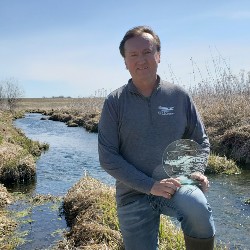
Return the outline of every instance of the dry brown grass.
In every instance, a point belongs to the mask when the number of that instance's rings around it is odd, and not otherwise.
[[[14,182],[27,181],[33,179],[34,179],[36,171],[34,158],[27,151],[23,150],[21,146],[6,142],[1,143],[0,152],[0,181],[4,183],[10,183]]]
[[[11,203],[13,199],[11,195],[10,195],[5,187],[1,184],[0,185],[0,249],[13,249],[13,246],[11,242],[10,244],[9,237],[11,237],[12,236],[15,230],[17,225],[16,222],[11,219],[7,211],[6,210],[6,206]]]
[[[250,166],[250,87],[250,72],[246,75],[243,73],[237,76],[231,73],[230,69],[224,70],[221,69],[216,78],[211,77],[198,83],[196,87],[190,90],[200,112],[206,127],[210,140],[212,148],[212,151],[222,156],[226,156],[245,166]]]
[[[9,112],[0,112],[0,181],[4,183],[9,183],[34,180],[36,172],[35,163],[36,157],[40,156],[41,153],[48,148],[48,144],[42,144],[37,141],[33,141],[25,136],[23,132],[19,129],[15,128],[12,123],[13,119],[13,115]]]
[[[76,116],[78,115],[93,114],[97,113],[101,111],[104,100],[105,99],[100,97],[100,98],[95,97],[93,98],[23,98],[20,103],[19,110],[32,111],[38,111],[36,110],[45,111],[49,111],[53,110],[54,112],[58,112],[62,113],[63,112]]]
[[[0,210],[0,249],[3,250],[12,250],[14,249],[13,242],[10,240],[17,226],[16,222],[11,219],[6,211]]]
[[[222,157],[226,157],[235,161],[241,165],[250,168],[250,89],[250,72],[241,72],[237,75],[233,74],[231,70],[227,65],[224,59],[220,56],[217,60],[212,56],[213,68],[207,68],[208,76],[201,76],[200,82],[197,76],[193,77],[196,81],[196,85],[189,90],[194,99],[200,113],[204,122],[210,139],[212,152]],[[82,126],[90,131],[97,132],[99,120],[104,98],[45,98],[41,99],[23,99],[21,108],[25,108],[26,110],[37,109],[53,110],[55,119],[61,120],[65,122],[70,126]]]
[[[249,153],[250,141],[250,134],[249,130],[250,118],[250,89],[248,79],[243,79],[239,85],[239,78],[230,75],[226,77],[224,73],[217,79],[209,79],[200,83],[194,88],[190,90],[193,97],[204,122],[210,139],[212,152],[222,157],[226,157],[246,167],[250,165],[250,157]],[[40,112],[51,116],[49,119],[64,122],[69,126],[83,126],[87,131],[94,132],[98,132],[98,124],[103,103],[104,98],[42,98],[34,99],[22,99],[22,107],[32,112]]]
[[[70,189],[64,199],[64,205],[63,205],[67,222],[70,227],[70,231],[67,235],[67,246],[71,249],[123,249],[121,234],[120,234],[118,226],[118,220],[116,215],[115,194],[113,189],[90,177],[85,177]]]
[[[64,198],[64,208],[66,219],[70,227],[70,231],[65,234],[66,238],[59,243],[56,249],[81,250],[79,249],[92,250],[124,250],[124,247],[122,243],[122,237],[119,228],[118,219],[116,211],[115,194],[114,188],[108,187],[97,180],[90,177],[84,177],[70,189]],[[171,221],[169,217],[161,216],[159,232],[159,249],[162,250],[185,249],[185,244],[183,234],[181,229],[176,227]],[[224,247],[216,246],[215,249],[225,249]]]
[[[98,132],[98,124],[102,107],[103,106],[104,98],[99,98],[96,97],[92,98],[32,98],[22,99],[19,109],[28,112],[36,112],[44,114],[49,116],[51,120],[64,122],[69,127],[83,126],[87,131],[94,132]]]
[[[0,209],[4,208],[7,205],[11,203],[12,199],[11,195],[9,194],[5,186],[4,188],[4,185],[0,184]]]

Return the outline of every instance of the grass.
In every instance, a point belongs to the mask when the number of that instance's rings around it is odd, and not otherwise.
[[[13,238],[14,233],[17,226],[16,222],[10,218],[8,213],[6,211],[0,210],[0,249],[9,250],[15,249],[17,240]]]
[[[48,145],[31,140],[24,135],[21,130],[15,128],[12,123],[15,116],[11,112],[0,111],[0,182],[5,184],[25,182],[33,181],[35,179],[36,171],[35,164],[36,158],[40,155],[42,151],[48,148]],[[12,218],[6,208],[6,206],[12,202],[15,198],[8,193],[6,188],[0,183],[0,249],[10,250],[14,249],[23,242],[23,235],[19,234],[15,232],[18,222]],[[18,214],[16,216],[17,219]]]
[[[229,67],[220,67],[218,63],[214,60],[214,74],[211,74],[211,70],[207,69],[208,77],[202,77],[190,91],[204,122],[211,144],[212,153],[209,159],[207,173],[222,174],[231,174],[240,173],[240,167],[250,167],[250,73],[242,72],[238,75],[233,75]],[[64,208],[66,217],[70,230],[66,235],[64,240],[58,245],[59,249],[103,249],[123,249],[122,239],[119,230],[119,225],[116,213],[114,191],[95,180],[87,178],[81,180],[70,189],[64,200]],[[20,108],[21,113],[13,116],[19,117],[24,112],[39,112],[64,122],[69,126],[83,126],[90,131],[97,132],[99,118],[104,98],[28,98],[21,99]],[[0,110],[0,176],[16,176],[16,182],[26,178],[19,174],[24,170],[23,166],[19,168],[15,166],[33,165],[35,160],[48,145],[42,145],[38,142],[34,142],[25,137],[22,131],[14,129],[12,125],[13,115]],[[184,249],[184,242],[182,232],[174,226],[167,217],[162,217],[160,225],[160,249]],[[12,245],[5,241],[3,246],[2,236],[11,235],[16,226],[14,222],[10,220],[4,211],[0,210],[0,249],[11,249],[19,241],[14,239]],[[27,176],[33,176],[35,171],[29,170]],[[217,245],[215,249],[227,249],[223,246]],[[6,202],[0,195],[0,204]],[[249,205],[249,199],[244,202]],[[40,197],[37,202],[44,199]],[[7,169],[4,175],[3,169]],[[27,162],[23,165],[25,158]]]
[[[0,249],[2,249],[11,250],[15,248],[16,244],[12,241],[15,230],[17,226],[17,223],[10,217],[9,213],[6,209],[6,206],[12,202],[13,198],[7,191],[7,190],[1,183],[0,186]],[[16,240],[17,239],[13,240],[16,241]]]
[[[233,160],[242,166],[250,169],[250,72],[241,71],[239,74],[233,74],[231,68],[226,63],[224,59],[220,56],[217,61],[214,57],[213,59],[213,69],[207,68],[207,75],[199,77],[201,78],[195,81],[195,86],[189,89],[194,99],[205,124],[211,144],[211,148],[213,152],[220,156],[225,156],[228,158]]]
[[[208,166],[206,169],[205,175],[206,174],[225,174],[229,175],[234,174],[240,174],[241,172],[240,168],[237,165],[233,160],[228,160],[225,156],[223,157],[217,155],[213,153],[209,155]]]
[[[67,126],[72,127],[83,126],[87,131],[92,132],[97,132],[98,128],[98,124],[103,103],[104,98],[23,98],[21,100],[19,110],[23,110],[27,112],[35,112],[50,116],[50,120],[65,122]]]
[[[77,247],[81,246],[84,247],[88,246],[89,249],[105,249],[104,247],[111,249],[123,249],[121,235],[118,229],[118,219],[116,215],[115,194],[114,190],[112,188],[108,187],[96,180],[86,176],[70,189],[64,199],[64,204],[63,206],[67,222],[71,229],[67,236],[67,243],[71,250],[71,247]]]
[[[0,180],[2,183],[23,182],[29,181],[35,178],[36,171],[35,166],[35,162],[37,157],[41,155],[42,152],[48,148],[48,144],[42,144],[37,141],[33,141],[25,136],[23,132],[19,129],[14,128],[12,123],[14,119],[12,113],[0,111],[0,128],[1,134],[0,143]]]
[[[101,249],[124,250],[121,233],[120,234],[118,219],[116,211],[115,192],[113,188],[107,186],[95,179],[90,177],[84,177],[70,189],[64,198],[63,205],[67,222],[71,230],[65,235],[65,239],[59,243],[59,249],[77,249],[77,248],[93,250],[94,249]],[[185,244],[182,231],[173,224],[169,218],[165,216],[161,216],[159,232],[159,250],[185,250]],[[223,246],[218,245],[214,248],[217,250],[227,249]]]
[[[49,194],[38,195],[30,197],[31,196],[26,194],[20,193],[14,193],[11,197],[11,201],[21,201],[22,203],[29,204],[26,208],[16,212],[14,211],[8,211],[3,207],[6,207],[7,201],[3,202],[3,196],[1,191],[5,191],[5,196],[9,199],[10,195],[4,186],[0,184],[0,205],[3,204],[2,209],[0,206],[0,249],[4,249],[10,250],[15,249],[19,246],[23,244],[28,242],[26,238],[30,231],[16,230],[21,227],[19,225],[29,224],[31,225],[34,221],[31,216],[32,211],[35,206],[40,206],[45,204],[49,205],[51,210],[59,210],[62,201],[62,197],[53,196]],[[53,233],[54,235],[59,234],[59,231]]]
[[[211,64],[206,66],[202,76],[202,71],[192,59],[193,71],[193,84],[188,90],[193,98],[204,122],[210,140],[212,153],[222,157],[232,160],[241,167],[250,169],[250,76],[250,72],[242,71],[238,74],[234,74],[223,57],[219,54],[218,59],[211,54]],[[65,122],[70,126],[84,126],[88,131],[97,132],[99,118],[103,103],[104,98],[41,98],[39,99],[22,99],[20,108],[25,110],[36,111],[43,110],[48,114],[53,115],[54,118]]]
[[[228,116],[230,114],[226,108],[225,104],[221,105],[216,103],[222,98],[215,93],[211,94],[212,90],[206,84],[202,89],[203,91],[192,90],[196,103],[204,121],[210,140],[212,148],[212,152],[218,156],[224,158],[224,164],[228,159],[227,168],[233,166],[230,161],[234,161],[238,165],[244,163],[246,163],[249,156],[250,135],[249,126],[234,128],[232,124],[239,124],[239,120],[240,122],[243,115],[245,120],[250,116],[246,112],[246,108],[242,103],[240,111],[238,114],[237,123],[231,120],[236,118],[231,115],[230,120]],[[97,132],[101,109],[103,104],[104,98],[80,98],[76,99],[68,98],[44,98],[42,99],[22,99],[22,107],[25,107],[27,111],[39,112],[50,115],[50,119],[64,122],[69,126],[84,126],[88,131]],[[239,172],[237,168],[233,167],[232,169],[228,169],[227,174],[231,173],[235,170]],[[218,173],[219,167],[212,172]],[[229,102],[237,106],[238,105],[231,101]],[[235,140],[238,143],[236,147]],[[229,101],[229,97],[225,99]],[[39,106],[39,110],[35,109]],[[226,130],[225,128],[230,129],[232,130]]]

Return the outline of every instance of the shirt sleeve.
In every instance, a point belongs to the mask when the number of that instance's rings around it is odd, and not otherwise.
[[[210,150],[210,145],[208,137],[206,132],[205,127],[198,111],[191,97],[188,96],[187,103],[187,127],[183,138],[186,139],[191,139],[195,141],[202,146],[202,147],[209,156]]]
[[[119,134],[118,125],[119,121],[118,116],[118,106],[115,102],[114,98],[109,97],[105,100],[100,120],[98,126],[98,145],[99,159],[101,167],[108,173],[116,179],[120,181],[126,185],[140,192],[149,194],[153,185],[155,181],[144,173],[140,171],[133,165],[126,161],[122,156],[119,151]]]

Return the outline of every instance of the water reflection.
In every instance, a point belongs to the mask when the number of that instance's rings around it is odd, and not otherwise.
[[[11,192],[18,192],[23,193],[29,195],[33,195],[35,193],[36,187],[36,182],[37,184],[36,177],[34,180],[27,182],[15,183],[7,184],[9,183],[4,184],[10,193]]]

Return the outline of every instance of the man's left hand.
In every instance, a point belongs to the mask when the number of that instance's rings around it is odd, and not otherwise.
[[[191,174],[191,179],[197,180],[201,183],[199,184],[203,192],[207,192],[209,187],[210,187],[208,179],[206,176],[199,172],[195,172]]]

